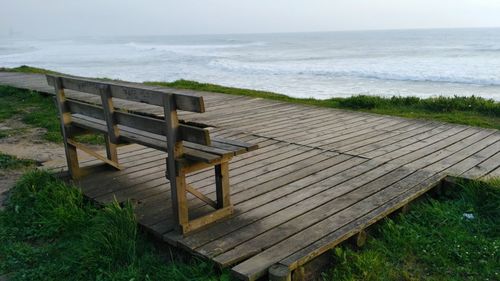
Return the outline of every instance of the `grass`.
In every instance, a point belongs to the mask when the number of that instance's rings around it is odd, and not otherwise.
[[[229,280],[229,275],[225,272],[221,274],[212,265],[196,259],[184,260],[171,255],[166,256],[155,249],[138,229],[131,204],[127,203],[122,206],[115,202],[100,209],[85,200],[78,189],[67,185],[46,172],[40,171],[31,171],[23,176],[12,190],[5,210],[0,212],[0,276],[7,274],[10,281],[23,280]]]
[[[500,180],[488,182],[463,182],[454,190],[438,200],[427,195],[423,201],[414,205],[409,213],[389,219],[373,229],[373,233],[364,248],[358,251],[347,246],[338,247],[333,253],[336,265],[324,276],[324,280],[481,280],[500,280]]]
[[[332,98],[324,100],[319,100],[311,98],[295,98],[284,95],[271,92],[236,88],[217,85],[186,80],[179,80],[172,82],[146,82],[146,84],[160,86],[222,93],[268,99],[287,102],[324,107],[345,109],[397,116],[431,120],[489,128],[500,129],[500,103],[493,100],[474,96],[466,97],[436,97],[432,98],[404,97],[395,96],[388,98],[376,96],[361,95],[345,98]]]
[[[27,90],[18,89],[13,87],[0,85],[0,122],[20,115],[21,121],[32,126],[47,129],[43,137],[45,140],[53,142],[62,142],[62,137],[60,131],[60,126],[57,109],[53,101],[52,97],[41,95],[40,93]],[[80,141],[93,144],[100,144],[104,143],[102,135],[85,135],[78,138]],[[6,137],[13,132],[0,132],[0,138]]]
[[[34,167],[37,163],[33,160],[27,159],[20,159],[14,156],[8,155],[0,152],[0,170],[16,170],[26,168]]]
[[[0,212],[0,275],[7,274],[12,281],[19,280],[231,280],[228,272],[218,272],[213,265],[197,259],[184,259],[162,253],[155,249],[137,228],[132,206],[128,203],[122,205],[115,203],[99,208],[86,201],[79,189],[67,185],[44,171],[31,171],[24,175],[13,189],[5,210]],[[489,183],[473,181],[462,182],[456,188],[437,198],[427,196],[413,205],[411,212],[388,219],[374,228],[366,246],[359,251],[345,245],[338,247],[332,252],[336,263],[322,278],[327,280],[499,280],[500,256],[500,179]]]
[[[44,136],[45,140],[56,142],[61,142],[62,140],[60,132],[57,109],[50,98],[40,95],[39,93],[26,90],[22,90],[7,86],[0,86],[0,122],[17,116],[21,116],[21,120],[25,123],[37,127],[44,128],[47,130]]]
[[[21,65],[21,66],[13,68],[8,68],[2,67],[1,66],[0,71],[9,72],[32,73],[39,74],[61,74],[61,73],[45,69],[41,68],[34,67],[25,65]]]

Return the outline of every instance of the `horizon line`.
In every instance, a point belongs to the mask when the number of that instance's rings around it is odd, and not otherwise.
[[[107,35],[103,34],[95,35],[82,35],[70,38],[95,37],[124,37],[128,36],[132,37],[151,36],[210,36],[233,35],[259,35],[282,34],[292,34],[315,33],[332,33],[355,32],[372,32],[395,31],[413,31],[436,30],[462,30],[485,29],[500,29],[500,26],[484,26],[482,27],[427,27],[405,28],[396,28],[382,29],[378,28],[370,29],[349,29],[327,30],[301,31],[281,31],[259,32],[238,32],[216,33],[181,33],[159,34],[161,33],[153,34],[127,34]],[[58,37],[58,38],[71,37],[68,35],[52,35],[38,36],[34,35],[28,36],[21,35],[12,36],[6,35],[0,35],[0,38],[42,38],[46,39]]]

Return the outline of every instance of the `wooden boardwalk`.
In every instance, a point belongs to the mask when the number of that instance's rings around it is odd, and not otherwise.
[[[500,177],[500,132],[495,130],[332,109],[306,106],[262,99],[211,93],[198,93],[205,97],[207,114],[188,114],[191,121],[214,124],[213,135],[228,137],[258,144],[260,149],[234,158],[230,165],[232,199],[235,205],[235,213],[231,218],[217,223],[199,232],[183,237],[174,232],[171,214],[169,186],[165,178],[165,153],[137,145],[121,146],[119,156],[126,169],[119,171],[99,171],[79,183],[85,195],[101,203],[106,203],[116,198],[120,201],[130,199],[134,202],[139,223],[152,233],[170,244],[211,260],[223,267],[229,267],[237,277],[252,280],[264,276],[272,264],[280,264],[294,270],[434,187],[447,175],[471,178]],[[0,84],[52,93],[43,76],[0,72]],[[206,170],[189,176],[189,182],[209,197],[214,198],[213,175]],[[190,198],[190,211],[193,217],[204,214],[209,208],[198,200]],[[155,114],[162,114],[162,108],[146,107],[137,104],[124,104],[120,106]],[[87,161],[83,164],[90,165],[97,161]]]

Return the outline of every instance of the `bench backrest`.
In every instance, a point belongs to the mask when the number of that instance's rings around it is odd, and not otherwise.
[[[68,125],[72,114],[77,114],[101,120],[106,123],[110,139],[115,142],[120,136],[119,125],[158,135],[166,136],[168,143],[176,143],[183,140],[204,145],[210,145],[209,131],[204,128],[180,122],[177,117],[177,109],[186,111],[202,113],[205,109],[203,97],[184,93],[174,93],[166,89],[152,89],[146,86],[115,82],[107,82],[76,77],[53,75],[46,75],[48,84],[54,86],[56,91],[56,97],[58,101],[62,116],[66,115]],[[113,104],[113,98],[164,107],[164,118],[156,118],[136,112],[128,112],[117,109]],[[100,96],[102,104],[93,104],[65,97],[64,89],[72,90]]]

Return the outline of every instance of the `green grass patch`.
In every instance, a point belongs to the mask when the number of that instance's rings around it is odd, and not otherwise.
[[[50,141],[61,142],[62,138],[60,132],[60,128],[57,110],[51,98],[49,97],[43,96],[39,93],[31,91],[19,89],[7,86],[0,86],[0,122],[18,115],[21,116],[22,121],[36,127],[45,128],[47,131],[44,138]]]
[[[361,95],[345,98],[332,98],[324,100],[319,100],[311,98],[295,98],[284,95],[271,92],[237,88],[186,80],[179,80],[172,82],[146,82],[146,84],[152,85],[212,92],[216,92],[228,94],[270,99],[280,101],[325,107],[346,109],[397,116],[441,121],[445,122],[490,128],[500,129],[500,103],[493,100],[474,96],[466,97],[439,97],[429,98],[407,97],[398,97],[396,96],[388,98],[376,96]]]
[[[62,142],[62,138],[60,130],[60,124],[57,109],[53,101],[52,97],[43,95],[37,92],[19,89],[13,87],[0,85],[0,122],[16,116],[20,116],[23,122],[32,126],[47,129],[43,137],[47,140],[53,142]],[[102,135],[85,135],[78,138],[82,142],[93,144],[103,144],[104,140]],[[9,133],[4,131],[0,137],[6,137]]]
[[[32,160],[28,159],[20,159],[14,156],[13,156],[6,154],[0,152],[0,170],[8,170],[19,169],[28,168],[36,166],[36,162]]]
[[[358,251],[347,246],[337,247],[333,253],[336,263],[332,270],[323,276],[325,280],[500,280],[500,180],[488,182],[462,182],[451,192],[438,199],[427,196],[421,202],[413,204],[410,213],[399,215],[392,219],[387,218],[382,224],[374,227],[372,235],[363,249]]]
[[[21,66],[13,68],[6,68],[2,67],[1,66],[0,71],[9,72],[32,73],[39,74],[61,74],[61,73],[45,69],[41,68],[34,67],[25,65],[21,65]]]
[[[219,274],[213,265],[196,259],[190,260],[182,260],[170,254],[166,257],[152,246],[138,229],[131,204],[121,206],[117,202],[99,209],[84,199],[79,189],[67,185],[46,172],[40,171],[33,171],[24,175],[12,190],[5,210],[0,212],[0,275],[8,274],[11,281],[18,280],[229,280],[228,273]]]

